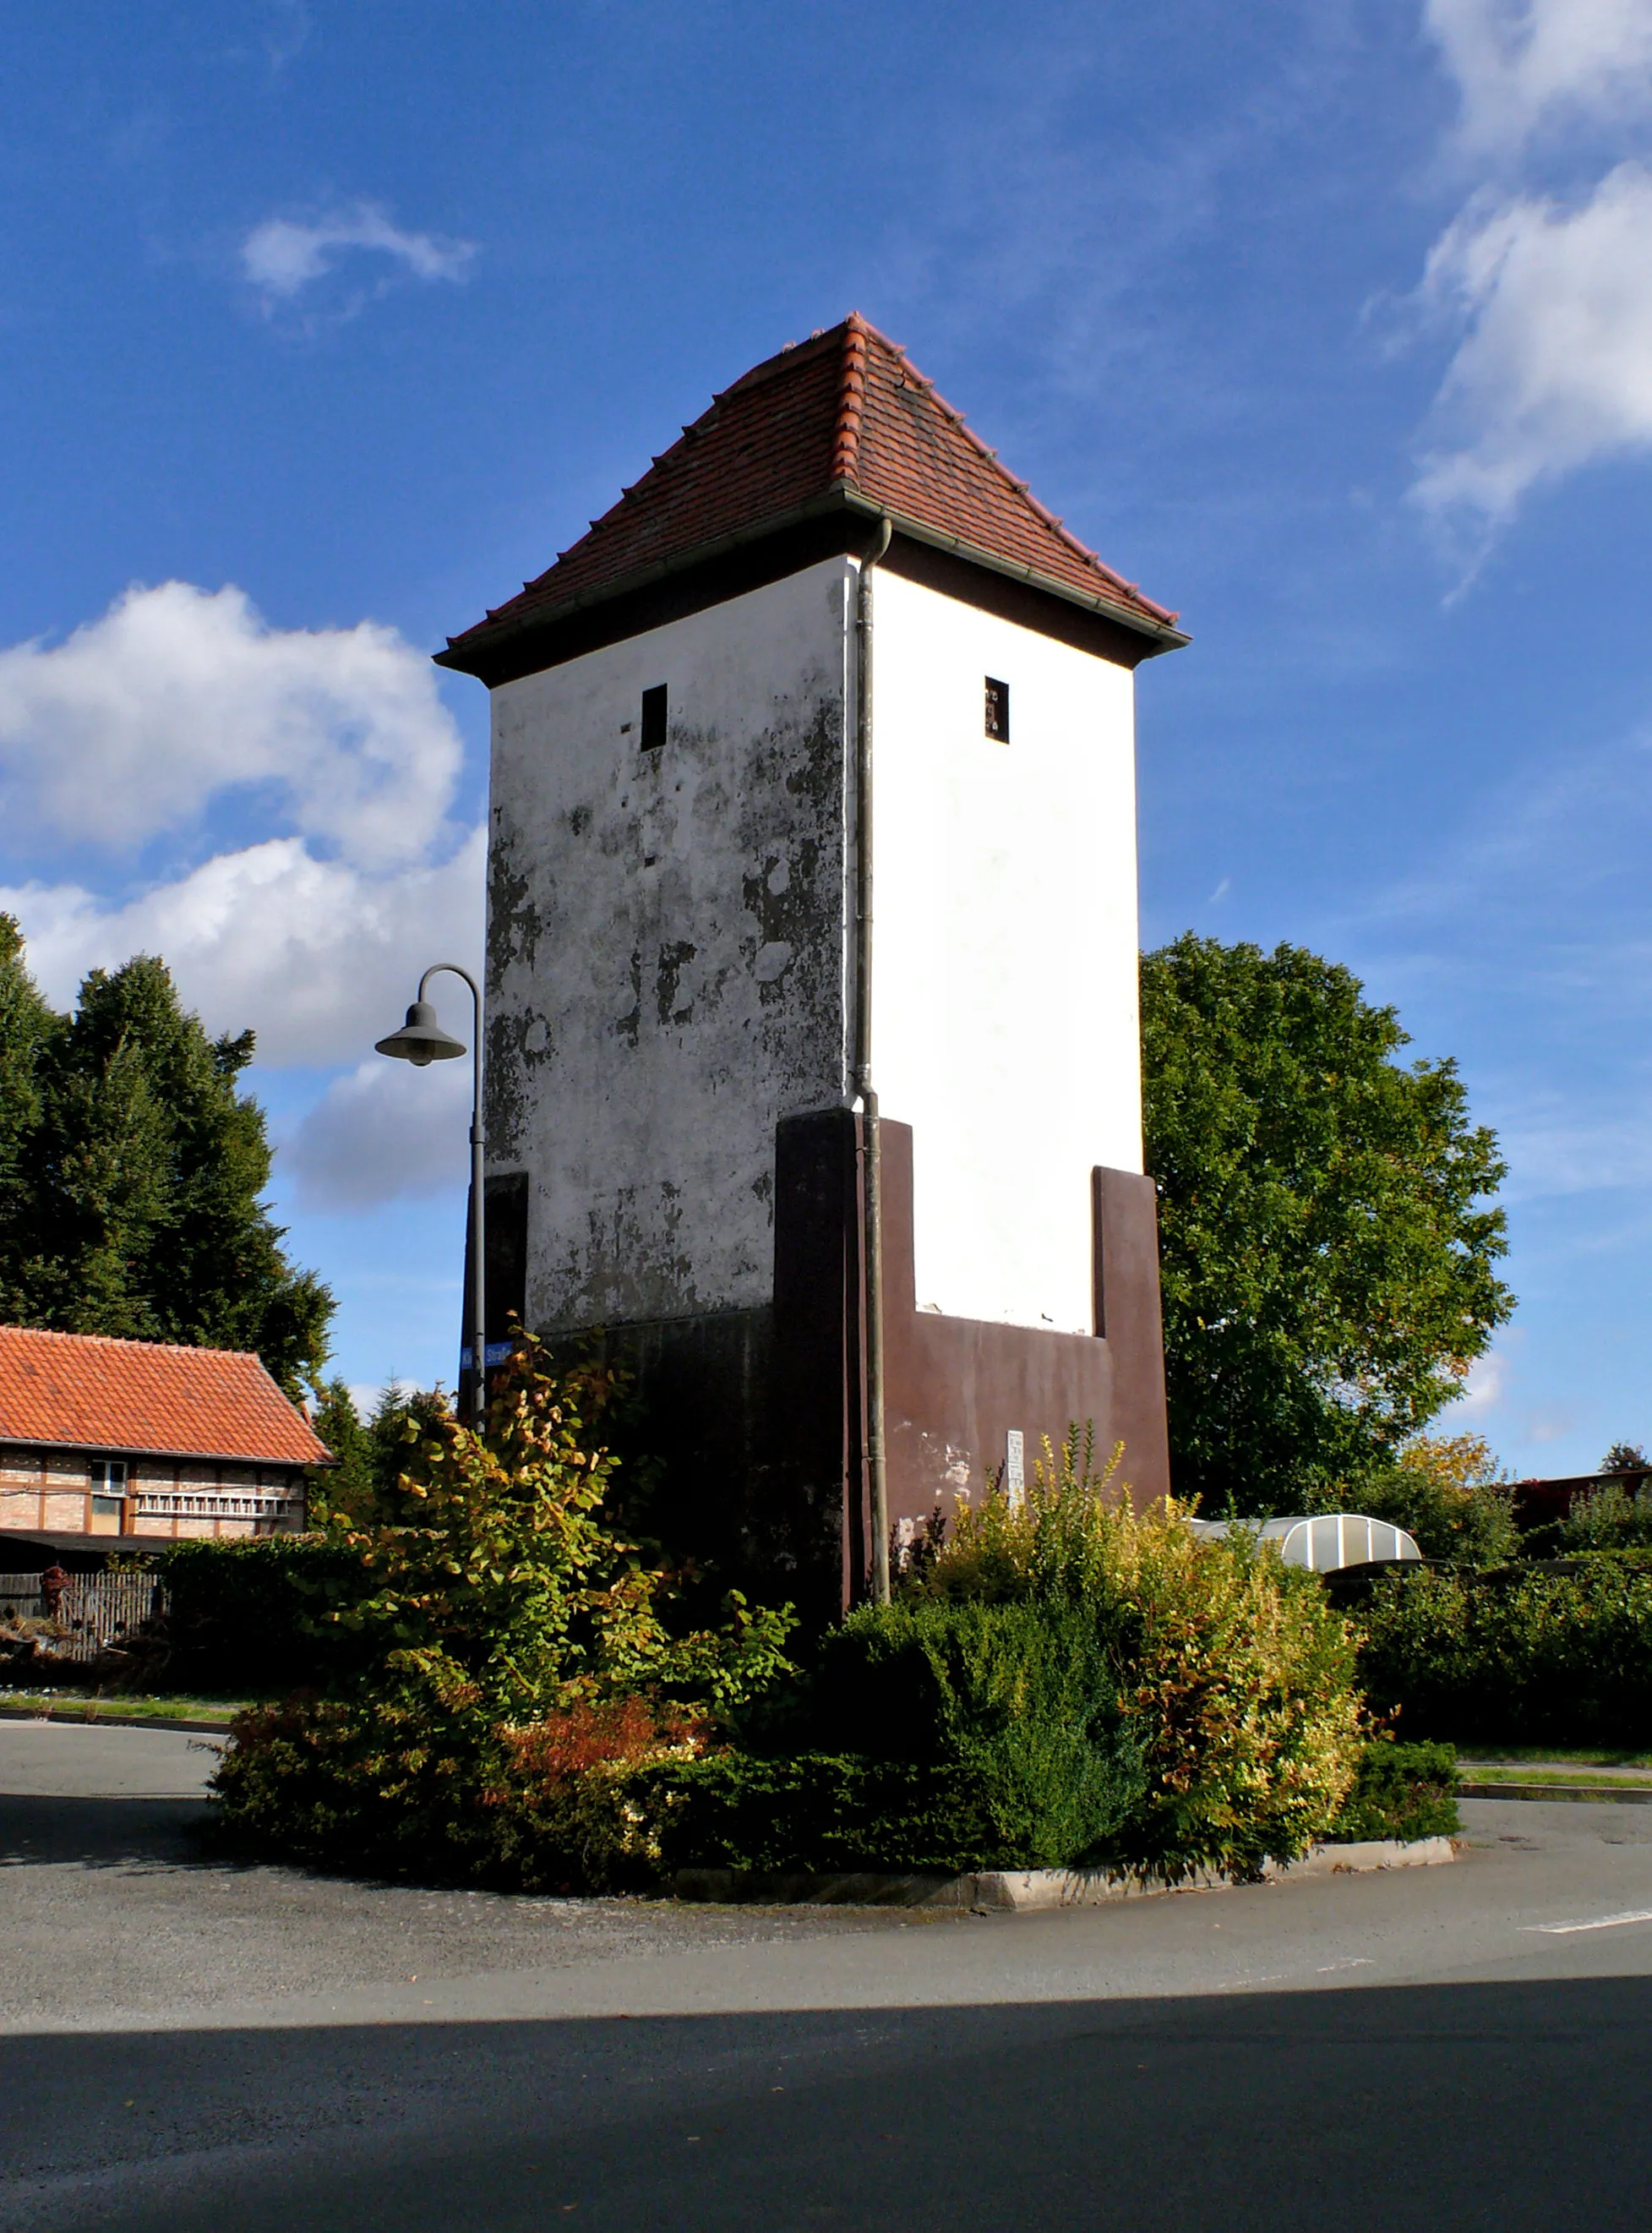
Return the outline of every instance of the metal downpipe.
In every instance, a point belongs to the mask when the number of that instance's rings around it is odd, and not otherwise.
[[[887,1605],[890,1598],[889,1530],[886,1460],[881,1140],[878,1103],[872,1072],[873,785],[873,572],[892,540],[893,523],[885,516],[859,570],[857,610],[855,811],[855,1086],[862,1110],[866,1423],[866,1472],[870,1512],[872,1595],[875,1602]]]

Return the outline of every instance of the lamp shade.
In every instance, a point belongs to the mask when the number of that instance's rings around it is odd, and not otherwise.
[[[433,1005],[419,999],[408,1007],[403,1027],[375,1043],[375,1051],[386,1056],[406,1060],[422,1067],[435,1060],[455,1058],[466,1053],[465,1045],[441,1029],[437,1021]]]

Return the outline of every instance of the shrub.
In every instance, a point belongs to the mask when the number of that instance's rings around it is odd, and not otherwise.
[[[1569,1553],[1644,1548],[1652,1545],[1652,1482],[1643,1481],[1632,1494],[1623,1481],[1605,1480],[1576,1501],[1556,1532],[1558,1548]]]
[[[1479,1436],[1418,1437],[1405,1447],[1392,1465],[1370,1474],[1338,1494],[1338,1501],[1372,1517],[1389,1521],[1411,1533],[1425,1558],[1486,1566],[1506,1564],[1519,1554],[1520,1537],[1513,1515],[1512,1487],[1499,1478],[1489,1447]]]
[[[1652,1574],[1629,1562],[1602,1559],[1580,1573],[1519,1572],[1484,1580],[1435,1571],[1385,1576],[1362,1606],[1361,1674],[1374,1709],[1400,1714],[1402,1734],[1475,1742],[1646,1743],[1652,1735]]]
[[[1242,1531],[1223,1542],[1196,1540],[1170,1505],[1141,1514],[1102,1501],[1114,1468],[1096,1475],[1088,1446],[1070,1436],[1059,1456],[1048,1452],[1018,1508],[1000,1494],[960,1512],[950,1541],[935,1532],[894,1608],[857,1614],[823,1640],[804,1694],[749,1726],[742,1749],[692,1764],[672,1779],[684,1802],[667,1842],[679,1859],[766,1867],[1016,1868],[1098,1862],[1180,1875],[1205,1866],[1246,1878],[1270,1859],[1292,1859],[1333,1821],[1355,1778],[1364,1716],[1353,1682],[1353,1637],[1311,1575],[1284,1569],[1275,1552]]]
[[[257,1696],[299,1687],[321,1688],[361,1664],[363,1655],[346,1631],[315,1618],[360,1572],[359,1562],[341,1544],[320,1533],[262,1538],[183,1540],[166,1547],[155,1566],[166,1592],[167,1611],[138,1639],[133,1677],[200,1691]]]
[[[957,1823],[933,1772],[912,1763],[810,1751],[775,1757],[736,1748],[714,1752],[667,1771],[650,1792],[651,1811],[667,1825],[662,1846],[670,1865],[724,1866],[768,1873],[834,1873],[861,1871],[955,1870],[991,1865],[956,1838]]]
[[[322,1576],[309,1619],[359,1655],[328,1696],[305,1696],[239,1715],[214,1782],[224,1826],[235,1837],[352,1865],[524,1882],[624,1871],[644,1857],[617,1789],[628,1775],[694,1741],[690,1726],[731,1709],[782,1670],[790,1613],[754,1612],[733,1598],[721,1630],[675,1634],[666,1620],[673,1580],[605,1524],[600,1509],[615,1462],[587,1433],[609,1396],[613,1377],[595,1368],[553,1377],[530,1341],[503,1371],[484,1436],[443,1412],[406,1422],[407,1458],[399,1487],[421,1525],[335,1523],[335,1566]]]
[[[860,1611],[823,1640],[809,1686],[790,1716],[769,1722],[768,1742],[787,1745],[784,1759],[747,1750],[703,1761],[676,1780],[687,1801],[670,1835],[681,1859],[755,1868],[961,1870],[1063,1865],[1104,1858],[1141,1796],[1145,1781],[1137,1749],[1123,1731],[1115,1685],[1094,1624],[1073,1608],[920,1601]]]
[[[1058,1456],[1047,1455],[1018,1509],[1000,1495],[959,1512],[954,1537],[940,1546],[920,1586],[935,1595],[1073,1606],[1092,1622],[1116,1678],[1124,1730],[1141,1754],[1147,1786],[1116,1846],[1131,1864],[1176,1873],[1206,1866],[1240,1877],[1253,1874],[1265,1859],[1295,1858],[1332,1821],[1352,1782],[1365,1719],[1355,1682],[1353,1633],[1310,1573],[1284,1567],[1274,1549],[1241,1528],[1215,1540],[1195,1538],[1169,1502],[1137,1514],[1126,1501],[1105,1505],[1086,1449],[1071,1436]]]
[[[1387,1739],[1367,1745],[1361,1755],[1355,1783],[1327,1837],[1333,1842],[1378,1839],[1411,1840],[1457,1834],[1460,1826],[1457,1797],[1459,1781],[1454,1748],[1444,1743],[1402,1743]]]
[[[603,1702],[580,1700],[529,1728],[501,1730],[499,1770],[482,1801],[490,1813],[489,1843],[491,1866],[526,1891],[636,1890],[656,1883],[665,1865],[662,1833],[676,1802],[653,1770],[693,1760],[705,1740],[706,1723],[694,1715],[635,1694]]]

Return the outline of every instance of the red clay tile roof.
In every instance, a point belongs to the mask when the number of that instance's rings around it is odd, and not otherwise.
[[[760,364],[714,398],[712,404],[585,535],[517,596],[450,643],[442,662],[462,665],[465,654],[576,604],[585,604],[696,554],[834,505],[870,514],[889,513],[897,527],[1102,608],[1127,624],[1175,641],[1175,616],[1103,564],[1001,464],[894,344],[856,315]]]
[[[0,1441],[90,1449],[301,1465],[328,1462],[330,1455],[296,1406],[286,1398],[256,1355],[0,1326]]]

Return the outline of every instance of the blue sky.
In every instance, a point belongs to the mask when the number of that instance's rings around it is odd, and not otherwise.
[[[892,334],[1075,530],[1187,619],[1194,645],[1140,674],[1144,933],[1298,941],[1351,964],[1430,1055],[1452,1054],[1506,1149],[1516,1318],[1457,1411],[1520,1474],[1585,1468],[1616,1436],[1652,1441],[1652,629],[1646,620],[1652,419],[1652,0],[1261,0],[1242,11],[1211,0],[816,4],[231,0],[138,10],[67,0],[11,16],[0,148],[0,400],[10,459],[0,488],[0,880],[48,990],[65,1002],[85,967],[159,949],[213,1028],[257,1027],[283,1221],[340,1295],[336,1363],[354,1383],[452,1374],[464,1162],[463,1080],[372,1062],[424,959],[478,947],[485,693],[423,656],[550,561],[731,377],[854,306]]]

